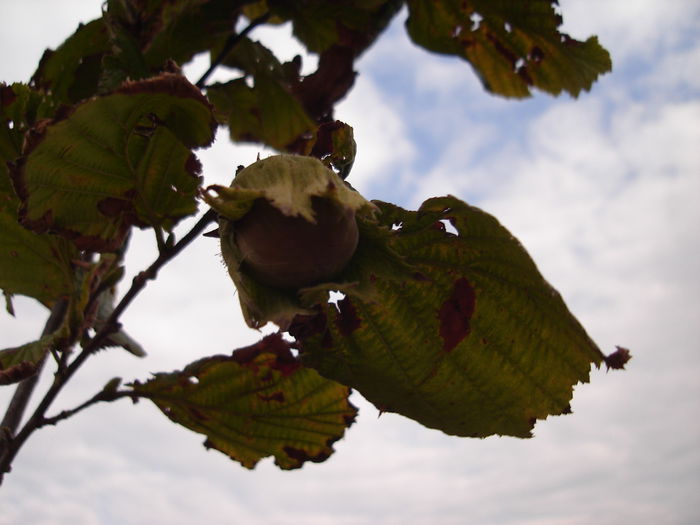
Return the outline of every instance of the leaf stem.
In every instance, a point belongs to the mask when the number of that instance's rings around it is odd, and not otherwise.
[[[101,344],[105,339],[119,328],[119,318],[124,311],[144,288],[149,280],[155,279],[160,268],[176,256],[208,227],[210,223],[216,221],[217,214],[213,209],[209,209],[183,238],[173,246],[160,253],[158,257],[150,266],[135,277],[130,288],[122,298],[96,335],[89,341],[75,359],[63,370],[56,373],[53,383],[24,426],[15,436],[4,440],[6,444],[4,452],[0,458],[0,485],[4,473],[10,471],[12,462],[26,440],[34,431],[46,424],[47,420],[44,415],[59,393],[72,376],[80,367],[89,356],[99,349]],[[56,422],[66,418],[80,410],[103,399],[88,400],[85,405],[71,411],[67,411],[61,418],[57,416],[53,418]]]
[[[109,402],[126,397],[134,398],[139,397],[133,392],[128,390],[122,391],[108,391],[102,390],[83,403],[72,409],[62,411],[55,416],[42,418],[37,427],[38,428],[48,425],[54,425],[63,420],[68,418],[97,403],[102,402]]]
[[[271,17],[271,12],[267,12],[262,15],[254,19],[239,33],[232,33],[225,43],[223,48],[212,62],[209,67],[195,84],[199,89],[203,88],[207,80],[214,70],[218,67],[237,44],[249,33],[257,26],[265,23]]]
[[[160,226],[156,226],[152,229],[154,230],[157,246],[159,253],[161,253],[165,250],[166,244],[163,234],[163,231]]]

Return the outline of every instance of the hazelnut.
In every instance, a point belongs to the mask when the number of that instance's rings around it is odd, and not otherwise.
[[[328,198],[313,196],[311,200],[315,223],[310,222],[302,216],[287,216],[264,198],[257,199],[247,214],[233,223],[232,233],[234,241],[240,252],[242,268],[261,283],[280,288],[296,289],[332,280],[342,271],[353,255],[358,245],[359,235],[354,210]]]

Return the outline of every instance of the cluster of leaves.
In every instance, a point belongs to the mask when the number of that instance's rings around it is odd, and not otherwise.
[[[219,126],[227,129],[233,142],[256,142],[281,152],[318,157],[345,178],[355,158],[351,127],[333,119],[333,105],[348,93],[355,79],[354,63],[405,5],[409,38],[427,50],[461,57],[472,66],[489,92],[508,97],[526,97],[534,89],[576,96],[612,67],[608,54],[593,37],[582,43],[560,32],[556,1],[359,0],[286,2],[275,0],[107,0],[102,17],[81,26],[56,50],[46,50],[30,83],[0,86],[0,282],[10,314],[13,294],[31,296],[50,309],[65,311],[56,327],[36,342],[0,351],[0,384],[15,383],[32,375],[49,354],[59,363],[56,379],[42,412],[85,358],[104,346],[121,346],[139,356],[144,350],[119,328],[118,316],[148,279],[216,217],[211,209],[188,235],[176,243],[171,230],[182,218],[195,214],[204,188],[195,150],[210,145]],[[146,383],[111,384],[93,400],[104,401],[121,397],[150,398],[171,420],[207,436],[206,443],[249,467],[270,454],[281,468],[297,468],[306,460],[323,461],[356,415],[348,399],[351,386],[384,411],[394,411],[450,434],[481,437],[496,434],[528,437],[536,420],[568,411],[574,383],[588,380],[591,363],[625,364],[620,354],[606,359],[536,268],[524,249],[494,218],[452,197],[430,199],[416,212],[376,201],[376,218],[360,221],[361,241],[351,263],[337,281],[286,294],[291,308],[280,333],[230,355],[204,358],[177,372],[157,374]],[[123,273],[121,260],[132,227],[153,229],[161,256],[116,306],[114,290]],[[291,23],[295,38],[319,60],[315,72],[301,76],[301,58],[282,64],[267,47],[247,36],[256,25]],[[231,80],[206,85],[207,74],[194,85],[180,73],[180,67],[202,52],[210,55],[213,67],[227,67]],[[26,435],[50,420],[38,413],[24,429]],[[263,308],[251,326],[279,318]],[[331,290],[345,294],[336,305],[327,301]],[[78,344],[83,350],[72,362],[70,351]]]

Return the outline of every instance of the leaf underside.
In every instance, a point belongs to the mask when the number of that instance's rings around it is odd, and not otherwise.
[[[274,455],[276,465],[283,469],[300,468],[305,461],[322,462],[333,453],[332,444],[343,436],[346,428],[354,421],[356,410],[348,400],[349,388],[322,377],[314,370],[303,367],[290,352],[288,343],[274,333],[252,346],[237,350],[230,356],[213,356],[194,362],[178,373],[159,374],[144,384],[133,384],[134,393],[150,398],[171,420],[192,430],[206,435],[205,447],[219,450],[248,468],[253,468],[260,459]]]
[[[494,434],[529,437],[536,420],[568,412],[574,384],[588,381],[591,363],[600,364],[604,357],[569,311],[558,293],[542,277],[529,256],[516,239],[491,216],[452,197],[427,200],[417,213],[385,203],[376,203],[380,208],[383,227],[395,226],[390,246],[414,268],[400,280],[377,277],[373,299],[365,301],[362,296],[349,294],[337,305],[325,304],[317,316],[298,316],[290,331],[301,343],[303,362],[327,377],[355,388],[382,411],[397,412],[432,428],[460,436],[483,437]],[[459,233],[448,233],[442,221],[449,221]]]
[[[47,335],[38,340],[17,347],[0,350],[0,385],[6,385],[16,383],[25,379],[35,374],[45,355],[55,343],[57,335]]]
[[[534,87],[556,96],[564,91],[575,97],[583,90],[588,91],[600,75],[610,71],[612,64],[609,54],[598,42],[595,36],[579,42],[558,30],[563,18],[555,11],[556,0],[505,1],[481,0],[466,2],[459,0],[408,0],[409,17],[406,23],[408,34],[415,43],[431,51],[458,56],[469,62],[487,90],[498,95],[520,98],[530,96]]]
[[[100,251],[112,250],[120,246],[131,225],[169,229],[182,218],[195,212],[200,166],[190,149],[211,144],[216,125],[209,105],[199,91],[181,76],[167,73],[145,81],[127,83],[117,93],[89,100],[79,105],[65,118],[41,123],[33,131],[33,138],[24,156],[16,164],[13,175],[15,187],[23,202],[19,212],[22,223],[38,232],[49,231],[59,233],[71,239],[79,248]]]

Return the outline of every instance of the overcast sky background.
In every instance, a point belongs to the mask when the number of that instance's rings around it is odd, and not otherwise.
[[[430,196],[450,193],[493,214],[518,237],[606,354],[619,345],[629,347],[634,355],[625,372],[593,371],[591,383],[576,387],[571,414],[537,423],[534,439],[497,438],[473,440],[447,436],[397,415],[383,414],[354,394],[361,415],[328,461],[291,472],[279,471],[268,458],[250,472],[215,451],[202,448],[203,437],[174,425],[147,402],[104,404],[34,435],[21,452],[0,491],[0,524],[44,525],[141,524],[406,524],[543,525],[700,524],[700,274],[700,3],[695,0],[561,0],[566,30],[581,40],[595,33],[613,56],[614,70],[576,100],[538,95],[524,102],[488,96],[466,63],[430,54],[411,45],[403,28],[405,12],[359,63],[357,84],[335,115],[354,126],[359,153],[350,181],[368,197],[389,200],[413,209]],[[103,352],[89,362],[56,403],[55,411],[75,406],[95,393],[112,377],[147,379],[150,372],[174,370],[204,355],[226,352],[260,338],[242,324],[237,299],[212,239],[202,238],[161,273],[123,317],[126,330],[143,344],[150,355],[141,361],[118,349]],[[56,47],[81,22],[100,16],[100,1],[0,0],[0,81],[27,81],[45,47]],[[229,183],[237,165],[253,162],[259,147],[230,147],[222,132],[213,148],[201,154],[207,183]],[[16,299],[16,319],[0,311],[1,348],[35,339],[47,314],[30,300]],[[155,259],[151,234],[137,234],[127,265],[131,276]],[[298,52],[283,34],[254,33],[287,59]],[[2,410],[12,390],[0,390]],[[196,81],[202,62],[187,70]]]

